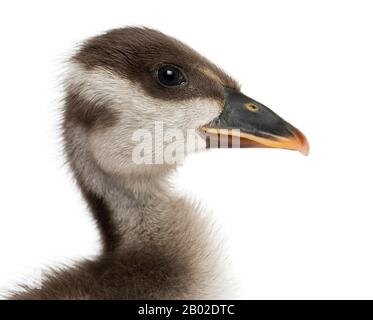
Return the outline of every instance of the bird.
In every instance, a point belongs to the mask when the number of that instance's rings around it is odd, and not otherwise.
[[[24,287],[11,295],[11,299],[44,299],[48,300],[71,299],[211,299],[226,298],[228,293],[227,285],[220,245],[216,240],[209,220],[197,202],[175,192],[169,178],[189,154],[213,148],[255,147],[280,148],[299,151],[306,155],[310,148],[304,134],[261,103],[243,94],[238,83],[219,67],[184,43],[157,30],[144,27],[123,27],[110,30],[82,42],[77,50],[68,60],[63,84],[62,129],[64,152],[67,163],[97,225],[102,245],[101,253],[95,259],[86,259],[74,264],[52,269],[45,273],[39,288]],[[191,139],[196,147],[190,151],[178,152],[185,149],[189,132],[193,133]],[[161,139],[156,133],[158,126],[162,129]]]

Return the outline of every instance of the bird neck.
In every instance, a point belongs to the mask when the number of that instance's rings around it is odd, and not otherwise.
[[[98,224],[104,244],[104,251],[123,250],[144,250],[148,247],[158,245],[162,242],[167,240],[168,233],[166,232],[165,227],[172,218],[172,208],[176,206],[186,214],[189,209],[187,203],[173,193],[167,182],[167,173],[165,171],[151,174],[122,175],[114,177],[101,172],[99,178],[83,180],[94,181],[94,184],[90,185],[81,182],[79,183],[83,193]],[[182,212],[177,213],[181,216]]]
[[[164,241],[175,240],[170,238],[170,234],[166,231],[171,227],[169,224],[172,219],[172,208],[179,206],[180,211],[179,215],[186,214],[187,208],[181,199],[174,195],[166,181],[166,177],[162,175],[142,176],[123,176],[109,187],[105,193],[104,198],[112,212],[112,221],[114,222],[118,240],[118,244],[121,250],[145,250],[150,247],[161,246]]]
[[[161,168],[134,175],[110,175],[102,171],[88,153],[83,152],[76,156],[72,153],[68,154],[68,158],[76,179],[89,206],[94,216],[103,241],[103,250],[102,257],[112,257],[122,265],[126,261],[131,262],[131,266],[136,265],[147,274],[152,274],[154,268],[163,270],[160,278],[169,277],[177,279],[177,283],[193,288],[194,292],[211,292],[211,297],[216,297],[215,292],[221,292],[220,284],[227,283],[224,272],[217,266],[222,266],[220,253],[221,249],[220,244],[215,241],[212,227],[207,219],[206,215],[201,214],[198,206],[177,194],[169,184],[168,176],[173,172],[172,168]],[[194,293],[193,297],[199,296]]]

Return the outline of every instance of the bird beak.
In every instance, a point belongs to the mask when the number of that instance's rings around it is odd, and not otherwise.
[[[222,113],[218,117],[208,124],[202,127],[202,131],[207,143],[207,147],[257,147],[280,148],[300,151],[303,155],[308,155],[309,151],[309,145],[305,136],[297,129],[288,123],[268,108],[260,103],[233,89],[225,88],[225,104]]]

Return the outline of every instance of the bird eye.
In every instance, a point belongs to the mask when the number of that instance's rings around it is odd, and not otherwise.
[[[176,67],[170,65],[166,65],[161,67],[160,67],[157,73],[158,80],[160,84],[167,87],[171,87],[180,85],[186,82],[186,79],[183,73]]]

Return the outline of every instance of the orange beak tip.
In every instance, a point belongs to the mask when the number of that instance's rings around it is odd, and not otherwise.
[[[297,142],[298,148],[298,149],[303,155],[308,156],[309,154],[310,148],[309,143],[307,139],[303,133],[299,130],[293,127],[292,130],[291,130],[295,140]]]
[[[309,154],[309,145],[307,142],[307,144],[302,146],[299,151],[305,156],[308,156]]]

